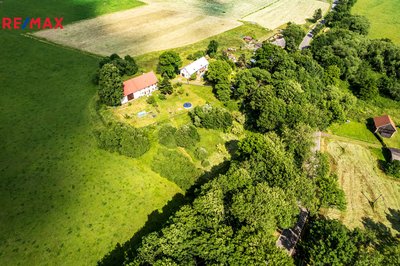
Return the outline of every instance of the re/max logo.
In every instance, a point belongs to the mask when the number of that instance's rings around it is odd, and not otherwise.
[[[23,20],[23,18],[19,17],[9,18],[11,17],[3,17],[2,20],[2,29],[5,30],[9,29],[9,30],[13,29],[17,30],[22,29],[20,30],[29,29],[63,29],[63,24],[62,26],[63,18],[52,18],[54,19],[48,18],[30,18],[28,17]]]

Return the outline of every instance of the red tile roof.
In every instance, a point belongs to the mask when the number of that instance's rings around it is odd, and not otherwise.
[[[124,82],[124,96],[137,92],[157,83],[158,81],[157,77],[156,76],[152,70],[151,72],[142,74],[142,75],[131,79]]]
[[[390,117],[391,116],[385,115],[384,116],[376,117],[374,119],[374,123],[376,128],[377,128],[390,124],[392,125],[395,130],[396,128],[396,127],[394,123]]]

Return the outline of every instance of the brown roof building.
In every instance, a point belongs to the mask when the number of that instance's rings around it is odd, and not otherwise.
[[[383,137],[389,138],[393,136],[393,134],[397,132],[396,126],[390,117],[391,116],[385,115],[384,116],[376,117],[372,120],[374,120],[375,128],[375,133],[378,133]]]

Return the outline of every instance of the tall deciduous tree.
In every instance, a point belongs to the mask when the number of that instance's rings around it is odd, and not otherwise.
[[[206,51],[207,54],[211,57],[215,57],[216,54],[219,46],[219,43],[215,40],[211,40]]]
[[[167,51],[163,53],[162,53],[159,58],[158,71],[162,76],[166,75],[170,78],[174,78],[179,71],[179,68],[182,66],[182,62],[180,56],[175,52],[171,51]]]
[[[112,64],[106,64],[100,69],[99,80],[99,95],[101,102],[107,105],[112,106],[117,106],[121,104],[121,100],[123,97],[123,84],[121,76],[120,76],[118,68]]]

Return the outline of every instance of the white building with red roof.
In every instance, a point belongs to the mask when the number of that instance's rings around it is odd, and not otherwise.
[[[124,96],[121,100],[121,104],[124,104],[131,100],[139,98],[143,96],[147,96],[151,95],[154,91],[158,89],[158,80],[156,76],[152,70],[151,72],[147,73],[145,73],[137,77],[128,80],[123,83],[124,85]]]

